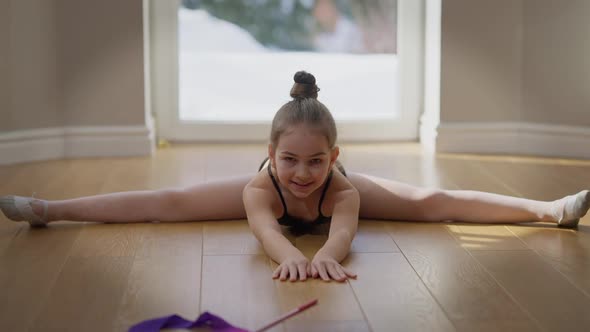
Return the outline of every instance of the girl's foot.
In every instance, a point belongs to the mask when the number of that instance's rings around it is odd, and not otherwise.
[[[47,210],[47,201],[36,199],[32,197],[10,196],[2,196],[0,199],[0,208],[6,217],[14,221],[28,221],[32,227],[40,226],[44,226],[48,223],[46,222]],[[33,212],[33,204],[35,204],[38,213]]]
[[[590,207],[590,190],[584,190],[574,195],[570,195],[553,202],[552,212],[557,222],[559,227],[573,228],[577,227],[580,218],[582,218],[587,212]]]

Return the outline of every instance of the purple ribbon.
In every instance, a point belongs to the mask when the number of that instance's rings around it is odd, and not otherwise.
[[[250,331],[233,326],[221,318],[208,312],[204,312],[194,322],[187,320],[180,316],[176,315],[171,315],[144,321],[139,323],[131,327],[128,332],[158,332],[164,328],[183,328],[188,329],[196,327],[209,327],[212,331],[219,332],[248,332]]]

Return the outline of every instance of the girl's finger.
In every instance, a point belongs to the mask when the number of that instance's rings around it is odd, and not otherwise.
[[[308,264],[300,264],[298,265],[297,265],[299,276],[299,280],[304,281],[307,279],[307,275],[306,266]]]
[[[319,274],[317,269],[312,263],[311,266],[311,276],[314,278],[318,278]]]
[[[335,264],[327,264],[327,269],[329,274],[332,279],[337,281],[341,281],[345,280],[343,278],[337,270],[334,265]]]
[[[348,279],[348,276],[344,271],[343,267],[341,265],[337,264],[336,267],[336,269],[340,276],[342,281],[346,281],[344,280]]]
[[[325,281],[330,281],[330,278],[328,274],[324,265],[320,263],[318,267],[317,267],[320,277]]]
[[[311,277],[313,276],[312,272],[312,268],[311,264],[307,264],[306,267],[307,276]]]
[[[348,269],[343,267],[342,268],[343,272],[350,278],[356,278],[357,276],[357,275]]]
[[[296,281],[297,279],[297,268],[295,264],[289,264],[289,273],[290,281]]]
[[[280,280],[283,281],[287,279],[288,274],[289,270],[288,270],[287,266],[282,265],[281,267]]]
[[[272,275],[272,278],[275,279],[279,277],[281,269],[281,268],[280,264],[274,271]]]

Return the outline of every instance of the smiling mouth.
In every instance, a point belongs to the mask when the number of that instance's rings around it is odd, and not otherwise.
[[[305,188],[309,187],[312,183],[312,182],[305,184],[300,184],[296,182],[291,181],[291,183],[295,185],[297,187],[301,188]]]

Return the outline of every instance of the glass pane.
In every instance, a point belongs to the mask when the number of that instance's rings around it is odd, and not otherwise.
[[[398,89],[396,32],[397,0],[183,0],[179,13],[179,68],[180,118],[185,121],[198,120],[229,121],[270,121],[278,108],[290,99],[289,91],[293,83],[293,74],[300,69],[314,73],[321,91],[319,98],[333,113],[337,120],[380,119],[397,117]]]

